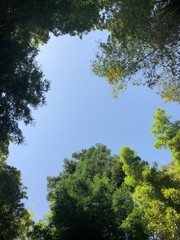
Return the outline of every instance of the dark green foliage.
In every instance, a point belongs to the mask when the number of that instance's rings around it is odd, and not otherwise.
[[[95,1],[66,1],[68,0],[50,1],[33,0],[27,1],[8,1],[2,0],[0,3],[0,51],[0,153],[7,154],[8,143],[11,141],[18,143],[23,143],[24,139],[21,129],[19,127],[19,122],[23,122],[26,124],[33,124],[33,118],[31,112],[32,108],[36,108],[45,104],[45,94],[49,89],[49,81],[45,80],[43,74],[35,60],[38,53],[38,45],[48,42],[50,33],[54,33],[56,36],[66,34],[74,35],[78,34],[80,36],[84,33],[94,29],[96,24],[100,21],[100,5]]]
[[[35,58],[38,54],[38,50],[32,37],[31,31],[28,27],[28,13],[26,17],[26,7],[25,5],[24,10],[19,2],[12,1],[2,1],[0,11],[0,35],[1,33],[0,43],[1,47],[0,52],[0,136],[0,144],[5,148],[2,144],[11,141],[18,143],[22,143],[24,139],[21,131],[19,127],[19,122],[22,121],[26,124],[33,124],[33,119],[31,113],[31,109],[43,105],[45,102],[45,92],[47,92],[49,88],[49,82],[43,79],[43,74],[36,63]]]
[[[163,9],[163,13],[166,15],[171,16],[173,18],[179,18],[180,16],[180,4],[179,0],[161,0],[159,1],[165,4],[165,5]]]
[[[25,189],[20,181],[20,172],[15,168],[7,165],[7,164],[0,162],[0,239],[3,240],[12,240],[16,238],[21,230],[21,220],[26,216],[27,212],[24,207],[24,205],[22,202],[23,199],[26,198],[26,194]]]
[[[94,29],[106,29],[111,33],[106,43],[100,43],[101,53],[97,55],[97,61],[95,61],[93,69],[96,74],[106,78],[115,87],[115,91],[126,87],[129,81],[136,85],[148,85],[149,87],[158,86],[165,101],[179,101],[179,73],[178,62],[179,58],[178,54],[179,42],[178,38],[179,28],[179,5],[176,0],[168,1],[139,0],[117,1],[74,0],[42,1],[38,0],[22,1],[8,1],[2,0],[0,3],[0,43],[1,47],[0,52],[0,152],[5,155],[8,153],[7,147],[10,141],[22,143],[24,139],[18,123],[22,121],[26,124],[33,124],[33,119],[31,110],[45,104],[45,94],[49,88],[49,82],[45,80],[42,73],[35,60],[38,53],[38,45],[48,42],[50,32],[57,36],[65,34],[76,35],[80,36]],[[173,13],[174,18],[164,14],[165,9],[169,9],[165,12]],[[143,75],[136,79],[132,78],[139,72]]]
[[[100,12],[104,5],[100,5],[97,1],[93,0],[78,1],[74,0],[54,0],[50,1],[46,0],[31,0],[22,2],[17,0],[18,1],[8,1],[2,0],[0,4],[1,14],[3,17],[3,24],[9,22],[11,26],[20,26],[27,30],[31,33],[33,38],[39,39],[40,41],[47,42],[49,37],[49,33],[53,33],[56,35],[70,34],[71,35],[81,34],[84,32],[88,32],[92,30],[99,22],[101,20],[101,16]],[[14,22],[11,21],[14,20]]]
[[[5,161],[7,158],[9,152],[8,149],[9,143],[8,138],[4,138],[6,139],[0,141],[0,157],[1,161]]]
[[[133,208],[133,202],[131,196],[130,188],[123,185],[124,177],[124,172],[123,172],[117,156],[116,155],[110,156],[110,150],[103,145],[98,144],[94,147],[72,154],[74,159],[72,160],[65,159],[64,166],[64,171],[56,178],[48,178],[48,200],[50,201],[51,211],[49,218],[50,223],[54,226],[57,232],[57,239],[68,240],[79,239],[96,240],[105,239],[109,240],[122,239],[137,239],[137,233],[143,237],[143,239],[148,239],[142,228],[134,231],[135,232],[126,231],[126,229],[121,227],[121,225]]]
[[[170,117],[165,115],[165,110],[158,109],[154,117],[155,121],[153,128],[152,134],[156,136],[156,148],[165,147],[172,151],[172,160],[167,166],[163,166],[159,170],[155,164],[152,167],[138,156],[135,151],[127,147],[123,147],[120,152],[120,163],[116,155],[111,156],[109,151],[104,145],[96,145],[95,147],[72,154],[73,160],[64,159],[64,170],[57,178],[53,177],[48,179],[48,199],[50,203],[51,212],[49,218],[49,223],[56,231],[56,235],[55,239],[59,240],[78,239],[127,239],[125,240],[153,239],[174,240],[179,239],[180,234],[179,229],[180,210],[179,199],[180,195],[179,160],[179,121],[170,122]]]
[[[54,229],[47,225],[45,222],[39,221],[39,222],[31,224],[31,225],[28,230],[26,234],[26,237],[28,237],[28,240],[55,240],[55,233]],[[25,240],[21,237],[20,238],[21,240]]]
[[[21,130],[19,129],[18,122],[22,121],[26,124],[32,123],[33,119],[31,113],[31,108],[36,108],[41,105],[45,104],[45,98],[44,94],[49,88],[49,84],[47,80],[43,80],[43,75],[39,68],[35,62],[34,59],[37,54],[37,48],[35,47],[23,45],[18,43],[14,41],[9,41],[9,46],[5,49],[1,50],[2,55],[0,56],[5,56],[5,51],[9,51],[6,58],[1,61],[1,65],[3,72],[1,71],[0,99],[0,123],[1,141],[12,140],[18,143],[23,143],[23,138]]]

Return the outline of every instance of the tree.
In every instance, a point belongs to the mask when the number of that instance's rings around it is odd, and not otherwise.
[[[131,186],[135,186],[135,190],[132,197],[134,201],[135,206],[133,210],[126,219],[122,225],[131,229],[131,224],[137,217],[137,212],[139,216],[139,220],[145,228],[146,232],[157,237],[157,239],[170,240],[174,240],[179,238],[180,234],[178,227],[180,220],[180,215],[179,202],[180,192],[179,185],[180,181],[174,175],[170,168],[164,167],[160,170],[150,166],[146,165],[143,169],[139,172],[139,178],[127,170],[125,172],[127,175],[127,183]],[[123,170],[130,166],[128,161],[131,161],[131,168],[139,168],[136,164],[136,155],[134,155],[134,160],[131,155],[131,160],[129,159],[128,152],[133,150],[127,149],[121,149],[120,160],[124,162]],[[131,177],[134,181],[128,181]]]
[[[48,226],[48,224],[46,222],[40,221],[36,223],[34,222],[30,225],[25,234],[26,234],[24,239],[21,237],[18,239],[22,240],[26,240],[28,236],[28,240],[54,240],[56,236],[55,235],[55,229],[54,231],[53,227]]]
[[[122,168],[126,175],[125,180],[125,184],[131,187],[134,187],[134,192],[132,196],[134,203],[134,209],[129,215],[123,223],[123,226],[131,229],[131,224],[136,219],[137,215],[136,213],[140,214],[139,220],[150,235],[154,235],[155,239],[172,240],[179,239],[180,235],[180,232],[178,227],[180,223],[180,207],[179,203],[180,193],[179,162],[177,158],[179,154],[179,129],[180,131],[179,121],[170,122],[170,117],[165,115],[165,110],[158,109],[154,117],[156,121],[153,125],[153,129],[152,134],[156,136],[156,140],[155,147],[159,148],[162,147],[166,147],[171,150],[173,157],[172,161],[166,166],[162,166],[160,170],[155,165],[151,167],[137,156],[135,152],[127,147],[122,148],[120,152],[120,160],[123,164]]]
[[[24,139],[21,131],[18,125],[21,120],[26,124],[33,124],[33,119],[31,113],[31,109],[45,104],[45,94],[49,88],[49,82],[43,79],[43,74],[36,62],[35,57],[37,56],[38,50],[37,46],[33,43],[30,30],[32,29],[25,28],[25,19],[26,7],[23,11],[18,10],[19,3],[11,1],[7,2],[3,1],[1,10],[0,11],[0,16],[1,24],[0,29],[1,37],[0,42],[1,46],[0,55],[0,67],[1,71],[0,78],[0,131],[1,135],[0,140],[0,144],[3,150],[7,149],[9,141],[13,141],[17,143],[22,143]]]
[[[173,157],[173,161],[176,165],[178,168],[180,165],[180,121],[178,120],[177,120],[173,122],[170,121],[171,116],[168,116],[164,113],[166,113],[166,111],[161,109],[157,109],[156,113],[154,116],[155,122],[153,125],[153,129],[151,133],[152,135],[156,137],[155,148],[159,149],[163,147],[169,149],[171,152]]]
[[[50,82],[44,79],[43,73],[35,60],[38,53],[38,45],[48,42],[50,32],[57,36],[65,34],[76,35],[80,36],[86,32],[86,33],[95,28],[95,25],[99,23],[101,16],[100,12],[102,8],[97,1],[92,0],[80,1],[73,0],[73,1],[62,0],[58,1],[41,1],[33,0],[21,2],[17,0],[15,1],[6,1],[2,0],[0,4],[0,33],[1,37],[0,42],[1,47],[0,52],[0,152],[6,155],[8,151],[8,145],[10,141],[17,143],[23,143],[24,139],[21,129],[19,127],[19,122],[23,122],[26,124],[33,124],[33,118],[31,112],[33,107],[35,109],[45,104],[45,95],[50,87]]]
[[[102,21],[101,16],[101,11],[105,5],[93,0],[78,1],[74,0],[69,1],[63,0],[59,0],[57,1],[53,0],[50,2],[47,0],[42,1],[36,0],[31,0],[27,2],[11,1],[6,1],[2,0],[0,4],[1,10],[2,26],[8,22],[14,20],[10,25],[14,27],[18,27],[20,26],[27,30],[31,33],[31,37],[39,42],[47,42],[49,38],[49,34],[52,33],[56,35],[62,35],[66,34],[75,35],[79,34],[86,33],[94,29],[99,22]]]
[[[156,138],[155,147],[159,148],[164,147],[169,149],[172,153],[172,161],[159,169],[155,163],[151,166],[137,155],[135,151],[127,147],[123,147],[120,152],[120,162],[117,161],[117,156],[110,156],[110,152],[104,145],[96,145],[95,147],[72,154],[73,160],[65,159],[64,164],[64,170],[59,176],[48,179],[48,188],[49,192],[48,196],[51,212],[49,218],[49,223],[56,229],[57,239],[134,239],[174,240],[180,237],[179,227],[180,221],[180,209],[179,200],[180,196],[179,159],[179,134],[180,128],[179,121],[170,122],[170,116],[165,115],[165,110],[158,109],[154,117],[155,121],[152,133]]]
[[[16,238],[19,234],[20,231],[22,231],[22,227],[21,223],[22,219],[26,217],[28,213],[23,204],[22,201],[26,196],[25,188],[22,184],[21,182],[20,173],[16,168],[9,166],[5,163],[1,161],[0,162],[0,239],[4,240],[9,239],[7,240],[12,240]]]
[[[167,1],[140,0],[138,1],[131,0],[127,1],[112,1],[112,5],[105,14],[106,16],[106,23],[100,27],[106,28],[110,33],[106,43],[100,42],[99,47],[99,51],[96,56],[96,59],[92,65],[93,72],[97,75],[106,79],[113,86],[115,95],[130,84],[137,85],[145,85],[151,88],[155,88],[161,95],[165,101],[175,101],[180,102],[179,64],[179,17],[174,18],[169,15],[164,13],[166,7],[172,7]]]
[[[10,39],[8,40],[4,41],[1,41],[2,45],[6,44],[6,48],[1,48],[1,53],[4,58],[1,62],[1,66],[3,70],[1,73],[0,98],[0,122],[1,142],[12,141],[19,143],[23,143],[23,136],[18,124],[19,121],[23,121],[25,124],[29,124],[33,123],[33,119],[31,113],[31,109],[45,104],[45,94],[49,88],[49,82],[43,79],[43,73],[39,68],[34,60],[38,52],[37,47],[29,46],[25,43]]]
[[[87,239],[92,240],[99,239],[140,239],[139,236],[143,239],[148,239],[148,235],[144,231],[143,227],[135,229],[133,223],[131,228],[135,231],[130,231],[125,228],[123,229],[121,225],[133,208],[133,202],[131,196],[131,191],[129,187],[123,185],[124,179],[124,173],[116,155],[110,156],[110,150],[103,145],[98,144],[94,147],[72,154],[73,158],[72,160],[66,159],[64,163],[64,171],[56,178],[48,178],[48,198],[51,210],[49,218],[50,224],[54,226],[57,232],[57,239],[67,240],[70,239]]]

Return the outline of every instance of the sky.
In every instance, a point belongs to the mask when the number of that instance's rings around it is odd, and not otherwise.
[[[97,41],[101,39],[106,39],[108,33],[102,32],[93,32],[81,38],[68,36],[52,37],[47,44],[40,47],[40,52],[37,58],[38,63],[41,67],[46,78],[51,81],[51,90],[47,93],[46,106],[33,111],[33,116],[35,120],[35,126],[21,126],[26,140],[26,144],[20,146],[11,144],[8,160],[8,164],[15,166],[21,173],[23,184],[28,187],[27,192],[28,200],[24,202],[29,211],[34,211],[34,220],[42,220],[48,212],[49,206],[46,200],[47,190],[47,176],[57,176],[63,168],[63,158],[71,158],[71,154],[99,143],[104,144],[112,151],[112,154],[118,154],[122,146],[128,146],[134,149],[140,157],[150,163],[156,161],[161,165],[167,163],[171,158],[170,153],[166,150],[156,150],[153,148],[154,138],[149,134],[152,129],[153,117],[157,108],[161,108],[167,110],[167,114],[173,116],[172,119],[180,119],[179,107],[177,103],[164,103],[160,97],[151,90],[144,87],[130,87],[122,93],[120,93],[117,99],[113,97],[112,89],[105,80],[94,75],[91,70],[90,65],[95,56],[97,49]]]

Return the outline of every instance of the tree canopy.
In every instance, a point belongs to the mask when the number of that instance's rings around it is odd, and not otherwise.
[[[9,239],[7,240],[12,240],[16,238],[22,230],[21,226],[22,227],[21,223],[23,218],[25,218],[28,214],[27,210],[24,207],[24,205],[22,201],[26,198],[26,190],[24,186],[23,185],[22,186],[20,173],[16,168],[12,167],[1,161],[0,162],[0,239],[4,240]]]
[[[157,165],[151,167],[139,157],[137,156],[135,151],[130,149],[127,147],[122,148],[120,152],[120,162],[123,163],[122,169],[123,169],[126,175],[125,182],[128,186],[134,187],[134,192],[132,196],[136,211],[142,211],[144,216],[140,219],[146,224],[144,226],[148,232],[154,233],[157,239],[170,240],[175,240],[180,238],[180,230],[178,226],[180,225],[180,206],[179,202],[180,194],[180,179],[179,174],[180,170],[179,165],[179,154],[180,128],[179,121],[170,122],[170,116],[166,115],[164,110],[158,108],[154,117],[155,121],[153,125],[152,135],[156,136],[155,148],[159,148],[164,147],[169,149],[172,154],[172,161],[158,170]],[[134,217],[131,213],[125,221],[125,225],[129,224],[129,218],[131,222]]]
[[[151,88],[155,88],[165,101],[173,101],[180,102],[180,93],[179,44],[179,33],[180,13],[179,8],[180,4],[175,1],[165,1],[143,0],[136,1],[132,0],[126,1],[112,1],[112,4],[105,13],[106,17],[106,21],[102,28],[109,30],[109,36],[106,42],[100,42],[99,47],[99,51],[96,56],[96,59],[92,65],[93,73],[106,79],[113,87],[115,95],[121,90],[126,88],[129,84],[138,85],[145,85]],[[173,17],[173,11],[176,17]],[[174,7],[174,2],[177,7]]]
[[[124,146],[120,151],[120,158],[115,155],[110,155],[110,151],[103,145],[98,145],[72,154],[73,159],[64,159],[64,170],[60,173],[58,177],[48,177],[48,199],[50,202],[50,209],[49,222],[56,230],[55,239],[133,239],[175,240],[180,237],[179,227],[180,221],[180,210],[179,199],[180,195],[179,160],[179,132],[180,130],[179,121],[170,122],[170,116],[166,115],[164,110],[158,108],[154,118],[152,134],[156,137],[155,148],[166,147],[172,152],[172,161],[158,169],[157,164],[150,165],[139,157],[134,150]]]
[[[45,104],[45,96],[50,87],[50,82],[44,78],[43,74],[35,59],[38,53],[38,46],[47,42],[51,32],[56,36],[67,34],[83,36],[82,35],[96,29],[104,30],[108,30],[110,34],[106,43],[101,42],[99,46],[100,50],[93,65],[93,69],[94,73],[107,79],[114,88],[115,93],[127,87],[129,83],[136,85],[145,85],[157,89],[165,101],[175,101],[179,102],[180,95],[179,74],[179,67],[178,63],[179,59],[179,3],[175,0],[168,1],[140,0],[136,1],[132,0],[125,1],[103,0],[99,1],[93,0],[87,0],[83,1],[71,0],[46,1],[32,0],[23,2],[15,1],[6,1],[2,0],[0,4],[0,32],[1,36],[0,43],[1,44],[0,55],[0,152],[5,155],[8,153],[8,144],[11,140],[17,143],[22,143],[24,140],[23,134],[19,126],[20,121],[26,124],[33,124],[32,109],[35,109]]]
[[[171,116],[166,115],[166,111],[161,109],[157,109],[156,113],[154,116],[155,121],[153,125],[153,129],[151,133],[152,135],[156,137],[155,148],[159,149],[162,148],[166,148],[170,150],[171,151],[174,163],[178,166],[180,166],[180,120],[177,120],[173,122],[170,121]]]
[[[0,52],[0,153],[7,154],[7,148],[10,141],[17,143],[23,143],[24,139],[22,132],[19,126],[20,121],[26,124],[33,124],[32,109],[35,109],[45,104],[45,96],[50,87],[50,82],[44,78],[43,74],[35,59],[38,53],[38,46],[47,42],[51,33],[57,36],[65,34],[76,35],[80,36],[84,33],[86,33],[95,28],[95,26],[100,20],[100,11],[101,7],[97,2],[92,0],[80,1],[69,1],[65,0],[57,1],[45,1],[33,0],[21,2],[19,1],[6,1],[2,0],[0,4],[0,43],[1,47]]]
[[[26,189],[21,182],[21,172],[4,162],[7,158],[9,142],[23,143],[24,137],[19,125],[22,121],[25,125],[34,123],[32,110],[44,105],[46,93],[50,88],[50,82],[45,79],[42,71],[36,61],[39,45],[47,43],[51,33],[57,36],[68,34],[81,36],[95,29],[106,30],[110,33],[106,43],[100,42],[99,49],[92,67],[94,73],[107,79],[114,89],[115,93],[131,84],[136,85],[144,85],[157,90],[165,101],[173,101],[180,102],[180,82],[179,55],[180,3],[176,0],[130,0],[126,1],[104,0],[43,0],[31,0],[22,2],[17,0],[1,0],[0,5],[0,146],[0,239],[43,240],[71,240],[75,239],[100,240],[147,240],[173,240],[180,239],[180,206],[179,202],[180,196],[180,121],[171,121],[164,110],[158,109],[154,116],[155,120],[151,134],[156,137],[155,148],[168,148],[172,155],[172,161],[160,168],[155,164],[151,166],[139,157],[134,150],[125,146],[120,151],[120,157],[112,154],[106,146],[99,144],[93,147],[72,154],[72,159],[65,159],[63,171],[56,177],[48,177],[48,194],[47,198],[50,204],[50,211],[46,222],[41,221],[36,223],[32,220],[31,214],[25,209],[23,201],[26,197]]]
[[[57,233],[57,239],[94,239],[92,240],[99,239],[127,239],[127,235],[131,239],[140,239],[140,235],[144,239],[148,239],[140,222],[138,229],[132,227],[127,233],[125,229],[121,228],[121,225],[133,208],[133,202],[131,196],[131,191],[128,186],[123,186],[124,178],[124,173],[122,170],[122,164],[120,163],[117,155],[110,155],[110,150],[103,145],[98,144],[94,147],[72,154],[73,160],[65,159],[64,164],[64,171],[56,178],[48,178],[48,190],[49,188],[48,200],[50,201],[51,211],[49,219],[51,224],[55,226]]]
[[[134,150],[124,146],[120,151],[120,155],[112,155],[110,150],[104,145],[99,144],[72,154],[72,159],[64,159],[64,164],[63,171],[56,177],[48,177],[48,193],[47,198],[50,205],[50,211],[46,217],[46,221],[34,222],[31,215],[24,207],[22,201],[26,196],[25,188],[22,185],[19,171],[13,167],[7,165],[3,158],[0,163],[0,238],[3,240],[17,238],[21,240],[71,240],[75,239],[100,240],[115,240],[119,239],[123,240],[175,240],[180,238],[180,233],[179,229],[180,221],[180,206],[179,202],[180,194],[179,142],[180,138],[179,134],[180,128],[179,121],[171,121],[169,116],[161,109],[157,109],[154,119],[152,134],[156,137],[155,147],[158,148],[164,147],[170,150],[172,154],[172,160],[166,165],[159,167],[156,162],[152,166],[140,158]]]

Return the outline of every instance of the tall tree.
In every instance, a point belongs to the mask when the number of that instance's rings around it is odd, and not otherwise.
[[[24,139],[21,129],[19,127],[19,122],[23,122],[26,124],[33,124],[33,118],[31,112],[32,108],[36,108],[45,104],[45,95],[50,87],[50,83],[44,78],[43,73],[40,69],[35,60],[38,53],[38,45],[48,42],[50,32],[57,36],[65,34],[75,35],[77,34],[81,36],[82,33],[87,32],[95,28],[95,25],[99,23],[101,17],[100,10],[102,9],[98,2],[93,0],[77,1],[76,0],[70,1],[65,0],[53,1],[44,0],[46,1],[33,0],[21,2],[17,0],[13,1],[8,1],[2,0],[0,3],[0,43],[1,47],[0,52],[0,153],[7,155],[8,149],[8,144],[11,140],[17,143],[22,143]]]
[[[70,239],[90,239],[88,240],[103,239],[111,240],[120,239],[132,239],[148,239],[148,235],[144,231],[142,224],[140,222],[138,228],[135,227],[135,220],[131,230],[121,227],[122,223],[133,209],[133,202],[131,196],[131,192],[129,187],[123,185],[124,177],[124,172],[123,172],[117,156],[110,156],[110,150],[103,145],[95,145],[97,146],[73,154],[73,160],[66,159],[64,163],[64,171],[56,178],[48,178],[48,187],[49,191],[48,198],[50,202],[51,213],[49,218],[50,224],[54,225],[57,232],[57,239],[67,240]]]
[[[139,213],[142,212],[141,218],[138,219],[144,226],[149,234],[154,235],[156,239],[171,240],[175,240],[180,238],[179,223],[180,225],[180,207],[179,200],[180,196],[179,159],[177,159],[179,155],[179,139],[180,141],[179,132],[180,130],[179,121],[170,122],[170,117],[165,115],[165,110],[158,109],[154,117],[156,121],[153,125],[154,128],[152,133],[157,136],[157,140],[155,146],[159,148],[163,146],[168,148],[172,151],[173,159],[167,166],[164,166],[159,170],[156,165],[152,166],[147,165],[147,163],[141,160],[141,158],[137,156],[135,152],[127,147],[122,148],[120,152],[120,160],[123,164],[122,167],[126,175],[125,180],[126,185],[135,188],[134,192],[132,196],[134,201],[134,209],[123,223],[124,226],[131,228],[131,224],[136,218],[134,214],[134,211]]]
[[[22,185],[21,180],[20,173],[16,168],[9,166],[5,163],[1,161],[0,162],[0,239],[3,240],[7,240],[5,239],[11,240],[15,239],[23,229],[22,228],[22,219],[26,218],[28,214],[27,210],[24,207],[23,201],[26,197],[25,187]]]
[[[101,42],[99,45],[99,51],[93,64],[92,67],[94,73],[108,80],[109,83],[113,86],[115,94],[124,89],[130,84],[137,85],[145,85],[151,88],[155,88],[161,95],[165,101],[175,101],[180,102],[180,84],[179,80],[180,76],[179,61],[179,26],[180,20],[179,15],[175,19],[169,14],[164,13],[166,7],[171,9],[171,4],[166,1],[142,0],[129,0],[127,1],[111,1],[112,5],[105,14],[106,16],[106,23],[101,27],[107,29],[110,33],[106,43]]]

